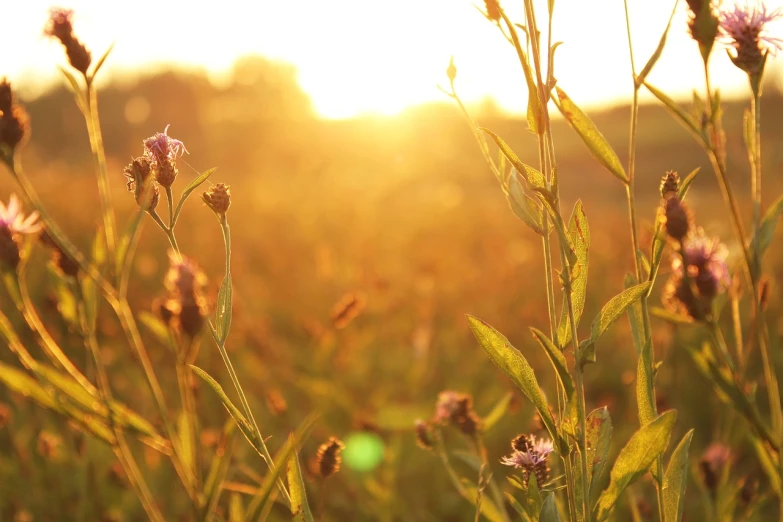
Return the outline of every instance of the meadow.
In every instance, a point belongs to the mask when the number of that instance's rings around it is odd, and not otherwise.
[[[397,116],[328,121],[317,118],[290,65],[249,56],[236,63],[233,83],[215,87],[201,72],[184,70],[114,79],[100,87],[98,97],[110,196],[120,233],[139,211],[122,169],[143,150],[142,140],[164,130],[186,145],[188,153],[179,159],[175,194],[208,168],[218,167],[198,193],[217,183],[229,184],[234,316],[225,346],[267,446],[277,449],[315,412],[318,416],[299,442],[298,455],[309,505],[316,520],[447,521],[479,520],[476,508],[456,490],[438,455],[417,445],[416,420],[433,418],[438,394],[446,389],[470,394],[483,424],[486,464],[479,472],[470,441],[452,427],[442,431],[453,469],[462,477],[490,476],[506,494],[518,491],[506,478],[515,472],[499,460],[510,452],[509,441],[520,433],[546,434],[533,404],[481,351],[465,315],[477,316],[502,332],[529,361],[543,390],[555,390],[559,379],[528,327],[549,331],[541,237],[514,216],[460,110],[444,95],[444,103],[412,108]],[[0,385],[0,520],[142,520],[148,517],[110,447],[61,412],[42,407],[27,393]],[[757,459],[749,429],[697,368],[688,349],[710,338],[699,324],[675,323],[652,312],[658,410],[678,410],[669,450],[693,428],[682,520],[773,520],[778,507],[771,481]],[[65,84],[38,97],[18,100],[30,115],[31,136],[19,153],[27,175],[52,217],[82,252],[94,252],[102,234],[100,199],[85,121]],[[551,134],[557,147],[560,200],[568,213],[579,198],[590,221],[589,278],[581,332],[585,335],[604,304],[625,289],[626,274],[635,272],[625,188],[597,162],[564,118],[553,117]],[[661,205],[660,178],[673,169],[684,176],[699,168],[686,201],[708,234],[722,237],[734,265],[742,257],[706,154],[660,104],[641,105],[635,157],[639,243],[649,253]],[[196,414],[193,454],[205,482],[215,465],[222,475],[211,520],[242,520],[268,474],[262,459],[239,433],[215,391],[200,378],[190,378]],[[144,214],[130,266],[127,297],[172,413],[180,411],[179,360],[153,322],[169,266],[167,236]],[[584,367],[586,410],[607,406],[613,427],[610,463],[637,429],[637,356],[628,317],[624,314],[596,344],[598,363]],[[38,245],[25,250],[30,297],[55,343],[94,382],[93,360],[47,248]],[[165,427],[136,356],[109,306],[100,304],[94,333],[115,398],[143,416],[162,435]],[[177,230],[177,245],[206,273],[205,309],[217,311],[225,261],[221,231],[206,203],[195,195],[184,205]],[[194,520],[200,518],[165,453],[133,439],[129,447],[165,520]],[[772,203],[783,190],[783,96],[770,76],[764,90],[764,203]],[[748,223],[751,215],[750,171],[742,135],[744,100],[722,103],[729,177]],[[526,118],[506,116],[489,102],[468,109],[478,123],[503,137],[525,164],[538,165],[538,144]],[[768,291],[765,303],[773,361],[781,369],[783,251],[779,226],[762,265]],[[629,486],[616,505],[613,520],[656,520],[656,489],[649,474]],[[629,106],[588,112],[624,165],[628,163]],[[237,405],[240,401],[206,327],[193,363],[214,377]],[[0,309],[35,359],[46,360],[35,335],[5,289],[0,295]],[[319,446],[334,435],[345,443],[340,471],[324,478],[316,463]],[[703,462],[716,442],[731,448],[731,456],[717,471],[719,486],[711,483]],[[761,385],[761,355],[749,336],[745,365],[748,390]],[[671,271],[668,250],[648,302],[653,310],[663,308],[660,293]],[[275,492],[265,514],[269,520],[290,520],[289,506]],[[19,189],[4,167],[0,171],[0,202]],[[12,350],[0,350],[3,368],[23,368]],[[754,395],[766,411],[766,394],[758,388]],[[190,430],[177,420],[179,434],[186,439]],[[555,479],[565,473],[552,465]]]

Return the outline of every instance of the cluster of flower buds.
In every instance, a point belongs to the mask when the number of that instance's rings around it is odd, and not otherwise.
[[[533,435],[520,434],[511,441],[511,445],[513,452],[510,456],[504,457],[500,461],[505,465],[512,466],[522,470],[523,481],[526,486],[532,473],[535,476],[538,486],[545,484],[549,477],[549,456],[553,451],[553,444],[551,440],[541,438],[537,438]]]
[[[438,396],[436,404],[436,413],[432,420],[433,423],[444,425],[450,424],[454,426],[467,436],[474,436],[481,428],[481,420],[474,410],[472,402],[472,397],[468,394],[451,391],[443,391]]]
[[[155,180],[151,177],[152,169],[151,163],[148,157],[141,156],[136,158],[128,165],[124,168],[123,173],[127,179],[126,186],[129,192],[133,192],[137,203],[140,207],[151,212],[155,209],[159,201],[159,189]]]
[[[88,69],[91,63],[91,53],[76,37],[73,32],[72,20],[73,11],[69,9],[57,8],[51,8],[50,13],[49,21],[44,31],[45,35],[59,40],[65,49],[67,56],[72,67],[80,72],[86,77]]]
[[[129,192],[133,193],[138,205],[151,213],[156,207],[159,201],[159,185],[168,188],[172,186],[178,174],[176,159],[187,151],[182,141],[170,137],[167,133],[169,125],[161,132],[143,140],[144,154],[136,158],[124,168],[123,173],[126,178],[126,186]]]
[[[321,476],[325,478],[338,472],[340,468],[342,460],[341,453],[345,446],[340,440],[335,437],[330,437],[327,441],[320,445],[316,454],[316,462],[318,467],[318,471]]]
[[[21,142],[22,143],[29,134],[29,118],[24,109],[15,102],[15,97],[10,84],[5,78],[0,81],[0,149],[1,157],[5,156],[3,149],[7,149],[11,154]]]
[[[203,294],[203,290],[206,283],[206,277],[194,261],[173,252],[169,252],[170,267],[164,281],[168,296],[157,303],[158,310],[161,316],[172,328],[192,339],[199,334],[203,326],[206,315],[206,300]]]
[[[661,182],[661,191],[663,198],[660,220],[675,249],[672,261],[672,274],[663,292],[663,299],[666,306],[675,313],[686,315],[695,320],[702,321],[710,317],[714,298],[727,289],[730,282],[729,272],[726,260],[728,252],[725,246],[716,238],[707,237],[701,227],[694,227],[692,214],[679,196],[679,178],[675,172],[668,172]]]
[[[33,212],[26,218],[22,212],[21,205],[16,195],[12,194],[7,206],[0,201],[0,268],[15,270],[21,261],[20,246],[24,236],[37,233],[41,227],[38,221],[38,212]]]

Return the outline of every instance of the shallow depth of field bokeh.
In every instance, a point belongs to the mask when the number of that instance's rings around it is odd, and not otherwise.
[[[313,410],[322,414],[300,453],[313,511],[323,520],[473,520],[474,511],[452,488],[436,456],[415,446],[414,420],[431,417],[437,392],[450,389],[473,393],[478,414],[485,415],[507,394],[512,394],[510,410],[486,436],[490,462],[498,480],[512,471],[498,464],[514,434],[535,429],[534,409],[482,352],[470,331],[464,314],[479,316],[504,333],[531,361],[545,390],[555,381],[551,368],[527,327],[546,328],[547,314],[540,239],[513,216],[458,109],[447,102],[412,107],[395,116],[329,120],[319,118],[290,65],[251,55],[235,62],[232,80],[215,87],[202,73],[176,70],[106,82],[99,96],[113,201],[121,227],[137,209],[121,170],[140,150],[141,140],[165,128],[188,147],[175,193],[199,172],[217,165],[213,181],[230,184],[233,197],[229,217],[233,233],[234,320],[228,348],[263,433],[277,446]],[[15,520],[24,511],[35,520],[72,520],[87,513],[87,520],[142,520],[144,513],[116,470],[110,450],[69,428],[60,418],[0,386],[0,403],[9,406],[0,424],[0,520]],[[65,86],[22,100],[31,116],[32,135],[22,154],[26,170],[48,208],[79,246],[88,249],[100,219],[100,205],[84,121]],[[633,270],[624,189],[596,163],[573,131],[558,119],[554,128],[564,209],[581,198],[591,226],[590,277],[583,329],[604,303],[623,289],[624,275]],[[702,169],[687,197],[702,226],[727,241],[734,262],[739,255],[707,157],[659,105],[642,105],[636,169],[641,238],[648,250],[660,195],[657,185],[665,171]],[[656,383],[663,408],[677,408],[680,419],[673,440],[695,427],[692,461],[712,442],[730,440],[733,428],[718,402],[677,341],[698,334],[691,326],[677,327],[653,318],[658,360],[664,361]],[[607,404],[615,425],[614,454],[636,428],[636,356],[624,317],[598,345],[600,363],[586,370],[588,410]],[[208,295],[213,308],[224,264],[222,237],[209,209],[194,199],[185,208],[177,237],[183,253],[196,259],[209,277]],[[99,337],[117,396],[152,419],[156,414],[143,377],[111,313],[99,320]],[[146,219],[131,282],[130,302],[137,310],[151,310],[166,271],[167,238]],[[375,433],[382,442],[383,458],[373,469],[361,469],[362,457],[346,458],[341,472],[323,482],[307,470],[319,444],[334,434],[345,441],[360,433]],[[778,195],[783,189],[783,99],[772,78],[764,94],[765,190]],[[47,325],[72,359],[80,363],[88,358],[80,339],[65,327],[43,261],[30,274],[33,296]],[[508,116],[490,101],[469,108],[479,122],[507,139],[524,161],[536,163],[536,142],[523,118]],[[164,512],[189,517],[183,496],[165,494],[177,478],[166,459],[149,449],[140,462]],[[781,361],[783,254],[779,229],[765,262],[765,273],[772,281],[768,314],[777,360]],[[740,195],[749,193],[748,168],[740,131],[743,105],[732,101],[725,106],[731,180]],[[212,448],[229,416],[215,396],[200,380],[196,398],[202,421],[201,445]],[[623,106],[589,113],[625,163],[629,109]],[[166,390],[177,394],[172,355],[143,330],[157,372]],[[197,364],[229,386],[223,363],[211,343],[203,343]],[[233,472],[231,483],[249,482],[262,463],[242,439],[235,444],[248,469]],[[334,307],[351,295],[359,300],[359,314],[346,325],[334,322]],[[703,493],[695,466],[685,508],[698,521]],[[0,294],[0,308],[26,332],[5,294]],[[16,190],[9,176],[1,173],[0,201]],[[651,485],[635,485],[640,502],[655,502]],[[756,472],[752,458],[744,465],[739,444],[738,473]],[[54,450],[41,451],[41,432],[56,441]],[[0,362],[15,363],[13,353],[0,349]],[[33,259],[44,260],[45,252],[36,248]]]

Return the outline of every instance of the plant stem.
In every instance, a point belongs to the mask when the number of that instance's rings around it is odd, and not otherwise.
[[[98,113],[97,94],[92,84],[87,84],[85,94],[88,104],[85,108],[84,114],[87,126],[92,152],[96,163],[99,192],[100,195],[107,248],[110,259],[114,259],[114,254],[116,250],[116,229],[115,218],[111,201],[106,161]]]
[[[173,230],[166,225],[165,224],[157,213],[152,209],[149,213],[155,223],[163,230],[167,237],[169,241],[171,246],[178,255],[180,252]]]
[[[245,394],[243,390],[225,347],[225,339],[220,339],[214,327],[210,323],[210,328],[219,351],[231,378],[232,382],[239,397],[245,414],[250,422],[262,452],[262,456],[266,462],[270,470],[274,470],[274,462],[264,441],[257,423],[253,415]],[[220,223],[224,241],[225,249],[225,280],[230,277],[231,242],[229,226],[225,214],[220,216]],[[291,498],[282,479],[278,479],[278,487],[286,501],[290,503]]]
[[[195,401],[192,384],[192,371],[186,359],[178,355],[176,365],[176,370],[177,378],[185,420],[188,425],[188,444],[190,448],[190,455],[188,456],[190,460],[194,478],[194,488],[199,491],[201,490],[201,483],[199,459],[198,444],[198,420]],[[180,346],[180,350],[185,348]]]

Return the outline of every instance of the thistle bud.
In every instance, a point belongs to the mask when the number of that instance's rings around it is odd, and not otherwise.
[[[335,437],[330,437],[330,439],[321,445],[317,450],[316,459],[320,475],[325,478],[338,472],[342,461],[341,452],[345,446],[340,440]]]
[[[687,0],[690,11],[689,21],[688,25],[692,38],[698,43],[703,60],[706,63],[713,47],[718,33],[719,21],[712,8],[711,4],[711,0]]]
[[[669,171],[662,177],[660,186],[661,196],[665,199],[678,194],[680,185],[680,178],[678,173],[674,171]]]
[[[11,86],[5,78],[0,83],[0,149],[5,148],[11,153],[29,136],[29,118],[26,112],[22,107],[15,103],[13,92]]]
[[[126,178],[126,187],[129,192],[133,192],[137,204],[149,211],[155,209],[159,201],[159,190],[155,180],[151,178],[152,172],[152,166],[151,162],[147,156],[141,156],[136,158],[128,165],[124,168],[123,173]]]
[[[156,163],[153,168],[154,168],[155,178],[158,183],[165,188],[171,187],[175,181],[178,174],[178,170],[173,160],[169,159],[164,160],[164,161]]]
[[[664,201],[663,210],[663,215],[665,230],[670,237],[680,242],[687,236],[690,229],[691,218],[689,208],[676,196],[671,196]]]
[[[64,47],[67,56],[72,67],[80,72],[86,77],[88,68],[91,63],[91,53],[77,38],[74,34],[71,19],[73,15],[73,11],[68,9],[56,8],[50,9],[50,17],[47,25],[44,31],[45,35],[58,39]]]
[[[225,214],[230,206],[231,200],[230,187],[222,183],[219,183],[202,194],[202,199],[204,202],[212,211],[221,216]]]
[[[452,391],[444,391],[439,394],[436,405],[436,413],[433,419],[434,422],[442,424],[450,424],[456,427],[466,435],[471,436],[475,435],[481,428],[481,420],[473,409],[472,402],[472,397],[468,394],[460,393]]]

